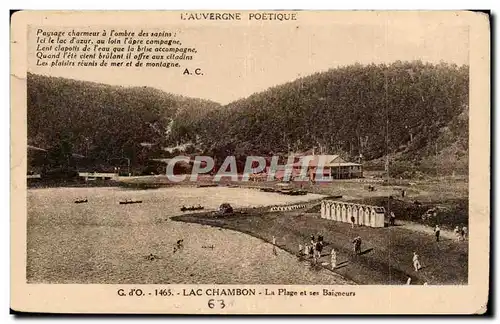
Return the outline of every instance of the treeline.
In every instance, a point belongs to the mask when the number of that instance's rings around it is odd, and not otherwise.
[[[161,157],[165,152],[161,149],[168,144],[168,135],[174,120],[179,116],[194,115],[200,111],[206,112],[220,107],[218,103],[174,95],[150,87],[121,87],[32,74],[28,74],[27,81],[28,96],[27,109],[28,144],[48,150],[48,162],[52,167],[71,164],[76,156],[82,156],[86,158],[76,158],[81,163],[92,165],[121,164],[128,158],[133,166],[143,164],[151,157]]]
[[[96,160],[108,160],[114,157],[126,157],[132,159],[132,164],[140,164],[153,157],[165,157],[162,147],[190,143],[191,152],[215,156],[221,163],[227,155],[236,155],[242,162],[247,155],[285,154],[309,150],[314,147],[318,153],[341,154],[349,160],[373,161],[372,166],[379,167],[385,155],[390,153],[393,163],[402,169],[435,168],[446,166],[449,170],[467,171],[468,125],[468,66],[399,61],[392,64],[350,65],[304,77],[233,102],[223,107],[213,102],[176,96],[151,88],[125,88],[28,74],[28,131],[30,144],[50,148],[59,161],[64,159],[69,152],[82,154]]]
[[[179,120],[177,126],[182,127],[181,138],[193,141],[200,140],[208,151],[216,155],[231,151],[242,156],[253,154],[266,154],[304,151],[316,146],[316,152],[341,153],[348,159],[357,160],[361,154],[364,162],[385,156],[388,152],[396,157],[395,162],[407,162],[416,167],[430,157],[434,158],[450,146],[454,146],[454,156],[442,156],[452,165],[459,158],[462,166],[468,145],[468,67],[442,63],[435,65],[418,61],[412,62],[398,62],[391,64],[351,65],[308,76],[231,103],[223,109],[209,112],[204,118]]]

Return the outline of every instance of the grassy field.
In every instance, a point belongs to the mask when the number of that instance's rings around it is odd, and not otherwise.
[[[275,236],[279,247],[293,254],[297,254],[299,244],[304,244],[308,242],[311,235],[324,235],[326,246],[321,262],[329,262],[329,254],[333,246],[338,252],[338,261],[339,267],[333,271],[359,284],[405,284],[408,277],[412,278],[412,284],[422,284],[426,281],[429,285],[444,284],[467,284],[468,272],[468,242],[459,242],[448,240],[435,241],[432,235],[415,232],[398,226],[382,228],[371,228],[359,226],[353,228],[348,224],[335,222],[319,218],[317,214],[308,214],[293,212],[283,212],[273,213],[262,211],[249,210],[247,214],[215,218],[209,214],[184,215],[172,218],[174,220],[202,224],[220,228],[236,230],[256,237],[268,242]],[[363,240],[363,254],[359,256],[353,255],[352,241],[359,234]],[[419,272],[414,271],[412,265],[413,250],[419,254],[424,268]]]
[[[389,200],[391,196],[390,210],[394,212],[398,219],[410,221],[429,226],[439,225],[444,228],[453,228],[457,226],[467,226],[469,217],[468,202],[468,182],[462,178],[447,178],[443,177],[425,181],[415,182],[410,182],[403,180],[394,180],[388,185],[382,182],[370,182],[370,178],[366,182],[362,179],[358,180],[343,180],[326,183],[311,184],[307,183],[293,184],[296,188],[301,188],[309,192],[329,196],[342,196],[341,200],[371,205],[382,206],[389,210]],[[422,215],[428,210],[436,207],[440,209],[436,218],[422,219]],[[275,186],[277,182],[271,183],[266,182],[259,185],[267,187]],[[240,183],[241,186],[260,186],[255,183]],[[368,185],[375,186],[375,191],[368,191]],[[404,197],[400,196],[403,189],[406,193]],[[317,206],[313,212],[319,212],[319,206]]]
[[[158,283],[335,284],[356,282],[362,284],[403,284],[410,275],[414,283],[443,284],[467,284],[468,245],[464,241],[459,243],[446,240],[436,244],[431,235],[415,232],[401,226],[378,229],[359,227],[352,229],[347,225],[320,219],[317,214],[268,213],[266,209],[250,209],[248,214],[226,219],[214,219],[203,214],[183,215],[179,210],[182,205],[202,204],[208,210],[215,210],[220,203],[228,202],[236,208],[245,208],[295,203],[323,197],[341,195],[343,200],[360,201],[383,205],[389,195],[398,200],[393,206],[398,218],[417,222],[424,209],[437,205],[455,206],[443,228],[456,222],[468,223],[467,205],[468,186],[465,180],[443,179],[410,183],[400,182],[388,185],[374,183],[375,191],[365,190],[371,182],[337,181],[327,184],[301,184],[302,188],[312,193],[306,196],[287,196],[275,193],[264,193],[257,188],[275,186],[277,182],[225,182],[214,188],[197,188],[197,183],[172,184],[163,176],[124,178],[108,187],[93,186],[34,189],[28,190],[28,238],[27,280],[32,283]],[[334,273],[323,268],[311,268],[307,262],[283,251],[274,256],[268,243],[274,234],[278,239],[278,246],[295,255],[299,243],[305,243],[311,234],[323,234],[328,244],[325,253],[335,246],[339,251],[339,269]],[[366,253],[358,258],[353,258],[351,242],[354,235],[361,235]],[[422,272],[416,273],[412,270],[411,257],[414,249],[418,252],[425,267]],[[172,246],[180,237],[186,241],[186,247],[182,254],[172,254]],[[119,206],[117,201],[126,199],[141,199],[143,204]],[[416,200],[422,203],[421,209],[406,210]],[[88,204],[74,204],[75,198],[89,198]],[[407,197],[397,198],[401,188],[407,189]],[[144,259],[149,253],[158,257],[152,261]],[[198,183],[210,183],[212,179],[206,178]],[[172,222],[172,217],[185,222]],[[328,262],[326,255],[321,262]],[[203,248],[214,245],[214,249]]]

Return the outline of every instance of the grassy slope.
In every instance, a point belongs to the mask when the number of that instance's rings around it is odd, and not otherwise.
[[[426,234],[417,233],[398,227],[376,229],[364,227],[356,227],[352,230],[349,224],[338,223],[318,218],[308,214],[300,216],[294,216],[284,213],[273,213],[251,212],[250,214],[223,218],[215,218],[205,214],[178,216],[174,220],[197,223],[240,231],[270,242],[274,234],[277,238],[277,244],[282,248],[291,253],[297,253],[298,245],[306,243],[311,235],[323,235],[327,244],[322,262],[328,261],[331,248],[335,247],[338,251],[338,259],[339,268],[335,272],[360,284],[404,284],[410,275],[414,284],[421,284],[425,282],[429,284],[467,284],[468,262],[467,263],[468,248],[467,243],[462,242],[458,243],[447,240],[436,243],[433,237]],[[359,234],[363,240],[363,250],[367,252],[361,256],[356,257],[352,255],[352,239]],[[421,261],[424,267],[423,271],[416,273],[412,267],[412,251],[417,251],[421,257]]]

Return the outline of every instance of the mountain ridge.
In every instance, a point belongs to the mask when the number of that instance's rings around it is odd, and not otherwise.
[[[241,160],[248,155],[262,155],[310,150],[313,146],[326,153],[338,153],[349,159],[379,160],[388,154],[394,156],[393,163],[399,163],[409,170],[422,168],[427,170],[441,168],[447,163],[446,172],[467,172],[468,118],[468,67],[442,63],[402,62],[398,61],[391,64],[349,65],[299,78],[223,105],[207,100],[176,95],[151,87],[122,87],[28,74],[28,133],[31,144],[60,147],[60,141],[72,142],[70,150],[83,151],[82,138],[93,139],[89,155],[102,160],[121,154],[134,159],[133,163],[141,163],[153,156],[164,155],[163,150],[156,149],[145,152],[136,145],[141,142],[153,142],[156,147],[192,143],[191,151],[221,157],[232,154]],[[96,115],[95,121],[83,115],[82,110]],[[115,127],[115,123],[129,125],[127,129]],[[54,135],[58,133],[67,134],[65,139]],[[103,140],[113,145],[104,145]],[[143,156],[138,158],[138,149]]]

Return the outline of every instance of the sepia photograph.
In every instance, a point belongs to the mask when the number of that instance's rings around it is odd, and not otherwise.
[[[489,213],[471,199],[471,169],[474,152],[481,150],[489,158],[488,147],[470,142],[485,134],[473,134],[471,116],[486,113],[479,120],[488,122],[489,111],[472,105],[472,68],[474,64],[471,13],[440,16],[438,12],[399,12],[378,16],[362,12],[368,19],[350,23],[342,13],[286,11],[228,11],[208,12],[182,11],[168,13],[170,21],[162,26],[151,12],[151,24],[132,21],[132,12],[109,24],[96,12],[94,25],[81,23],[86,14],[49,13],[48,20],[33,19],[25,28],[25,66],[12,70],[12,82],[23,83],[25,110],[19,120],[26,120],[17,146],[23,157],[25,218],[23,222],[25,242],[24,285],[154,285],[140,293],[149,296],[273,296],[300,297],[293,285],[307,286],[323,297],[359,298],[358,286],[420,286],[469,287],[476,249],[470,244],[475,236],[488,236]],[[489,167],[486,161],[473,165],[489,175]],[[115,297],[135,294],[127,288],[113,293]],[[215,300],[214,307],[226,308],[227,302]],[[487,83],[489,74],[478,77]],[[489,181],[481,187],[489,191]],[[332,23],[329,17],[340,17]]]

